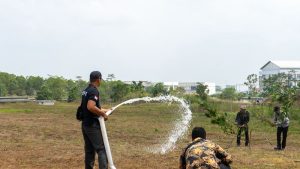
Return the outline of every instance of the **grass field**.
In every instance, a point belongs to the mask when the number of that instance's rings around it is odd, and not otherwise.
[[[173,169],[178,168],[178,159],[182,149],[190,140],[190,130],[195,126],[201,126],[205,127],[208,133],[208,139],[212,140],[225,148],[232,155],[234,160],[231,168],[265,169],[283,168],[288,169],[300,168],[300,127],[299,120],[292,120],[287,141],[287,147],[285,151],[274,151],[276,128],[270,127],[264,123],[255,118],[251,118],[250,128],[251,130],[251,147],[235,147],[235,135],[225,135],[218,126],[211,124],[209,119],[196,109],[193,109],[193,118],[189,132],[178,143],[176,149],[169,153],[162,155],[149,153],[149,149],[159,146],[167,137],[168,132],[170,131],[180,116],[178,110],[178,105],[158,104],[151,103],[149,104],[138,104],[121,107],[112,114],[107,122],[108,134],[112,150],[114,161],[118,169]],[[83,168],[83,141],[81,133],[81,124],[75,118],[75,111],[77,104],[73,103],[58,103],[54,106],[42,106],[31,103],[22,103],[14,104],[0,104],[0,169],[35,168],[51,168],[56,169]],[[233,118],[237,109],[236,104],[228,110]],[[250,110],[255,111],[261,111],[256,107],[251,107]],[[296,113],[300,113],[298,109]]]

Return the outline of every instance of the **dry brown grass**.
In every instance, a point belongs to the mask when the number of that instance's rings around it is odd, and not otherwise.
[[[6,169],[31,168],[51,168],[56,169],[83,168],[83,144],[80,123],[76,121],[74,112],[77,104],[58,103],[54,106],[41,106],[33,104],[0,104],[0,168]],[[178,158],[182,148],[189,142],[189,134],[180,140],[175,150],[165,155],[153,154],[147,151],[147,147],[153,147],[159,145],[173,125],[179,114],[175,105],[171,106],[156,104],[141,104],[122,107],[112,115],[107,123],[108,132],[113,155],[114,161],[118,169],[173,169],[178,168]],[[208,132],[208,138],[224,147],[229,147],[228,150],[232,155],[234,159],[233,168],[265,169],[272,168],[284,168],[289,169],[300,168],[300,163],[295,161],[300,161],[300,146],[299,123],[292,123],[288,138],[288,146],[285,151],[274,151],[272,145],[266,140],[269,139],[274,146],[275,140],[275,129],[270,128],[253,130],[252,137],[251,148],[239,147],[235,147],[235,136],[225,136],[218,127],[210,124],[209,119],[205,118],[201,113],[194,113],[193,118],[192,126],[204,126]],[[231,140],[234,140],[231,146],[230,145]]]

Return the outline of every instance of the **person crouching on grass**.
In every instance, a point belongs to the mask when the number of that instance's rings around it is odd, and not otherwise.
[[[200,127],[195,127],[192,131],[192,141],[183,151],[180,157],[180,165],[179,169],[230,169],[229,165],[232,161],[231,155],[229,154],[218,145],[209,140],[206,139],[206,132],[204,128]]]

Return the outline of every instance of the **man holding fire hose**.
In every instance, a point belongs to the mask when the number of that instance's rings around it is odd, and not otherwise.
[[[94,71],[90,73],[90,82],[88,86],[82,93],[82,101],[81,105],[82,111],[82,131],[85,144],[84,148],[85,150],[85,169],[93,169],[95,158],[95,153],[97,153],[98,157],[99,169],[107,169],[108,165],[106,153],[105,148],[103,141],[101,130],[98,118],[101,116],[106,120],[108,119],[106,112],[110,110],[101,108],[99,94],[97,87],[99,87],[101,83],[102,79],[102,74],[98,71]]]

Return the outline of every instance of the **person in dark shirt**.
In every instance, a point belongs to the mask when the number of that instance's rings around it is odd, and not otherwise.
[[[246,109],[246,107],[245,105],[241,105],[240,110],[237,114],[236,119],[235,121],[238,128],[237,141],[237,145],[240,146],[241,132],[244,131],[245,133],[245,146],[248,146],[249,144],[249,138],[248,127],[248,123],[250,119],[249,113]]]
[[[82,127],[82,131],[84,140],[85,158],[85,169],[93,169],[94,165],[95,157],[95,153],[97,153],[98,157],[99,169],[108,169],[107,158],[105,148],[103,141],[100,125],[98,118],[101,116],[107,121],[108,117],[106,113],[110,109],[103,109],[100,104],[99,90],[96,88],[100,86],[102,79],[102,74],[98,71],[94,71],[90,73],[90,82],[88,86],[82,93],[82,100],[81,104],[83,112]]]

